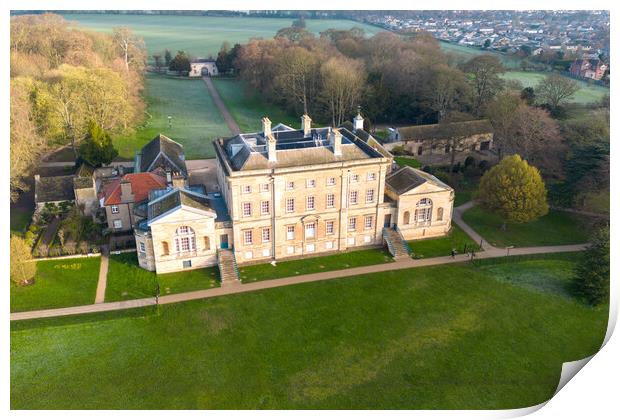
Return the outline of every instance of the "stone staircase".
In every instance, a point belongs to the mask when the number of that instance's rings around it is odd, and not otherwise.
[[[395,260],[397,260],[405,258],[409,258],[410,254],[408,244],[404,239],[399,231],[393,228],[383,228],[382,235],[390,253],[391,253]]]
[[[229,249],[218,249],[218,264],[220,275],[221,282],[221,286],[223,287],[236,284],[240,284],[239,274],[237,265],[233,250]]]

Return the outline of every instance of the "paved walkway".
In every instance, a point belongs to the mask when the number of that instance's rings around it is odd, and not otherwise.
[[[237,135],[241,132],[240,128],[234,118],[233,118],[225,104],[221,98],[210,77],[206,76],[202,78],[206,85],[215,104],[219,110],[230,130],[233,135]]]
[[[453,258],[449,256],[415,260],[411,259],[404,259],[396,262],[311,274],[257,282],[245,284],[237,284],[222,288],[217,288],[164,296],[159,298],[159,304],[167,304],[260,290],[296,284],[337,279],[372,273],[436,265],[464,262],[469,261],[469,256],[462,254]],[[154,297],[120,302],[98,303],[92,305],[15,313],[11,313],[11,321],[20,320],[82,314],[117,310],[154,305],[156,304]],[[523,255],[580,251],[586,248],[587,244],[577,245],[515,248],[510,250],[510,255]],[[506,255],[506,250],[497,248],[476,253],[476,259],[501,257]]]
[[[108,257],[109,253],[107,247],[102,246],[100,263],[100,270],[99,274],[97,287],[95,300],[94,304],[99,304],[104,302],[105,298],[105,294],[107,283],[108,267],[109,259]]]
[[[455,223],[473,239],[476,243],[480,244],[482,249],[490,251],[500,249],[494,247],[488,243],[485,239],[464,222],[462,215],[464,212],[474,207],[475,203],[474,201],[470,201],[462,205],[453,209],[453,213],[452,218],[453,222]]]

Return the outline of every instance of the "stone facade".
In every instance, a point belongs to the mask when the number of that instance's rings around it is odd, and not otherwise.
[[[190,68],[189,77],[215,76],[219,75],[219,73],[215,60],[199,59],[190,63]]]

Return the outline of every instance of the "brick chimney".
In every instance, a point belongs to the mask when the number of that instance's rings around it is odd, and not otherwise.
[[[272,134],[271,129],[271,122],[267,117],[263,117],[261,121],[262,123],[262,130],[264,134],[264,137],[267,138]]]
[[[303,131],[304,137],[308,137],[310,136],[311,128],[311,119],[307,114],[303,114],[301,117],[301,128]]]
[[[334,155],[337,156],[342,156],[342,152],[341,148],[342,142],[342,135],[338,129],[334,128],[330,131],[329,136],[329,140],[331,148],[332,147]]]

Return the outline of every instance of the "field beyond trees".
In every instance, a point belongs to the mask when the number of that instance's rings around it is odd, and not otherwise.
[[[507,409],[536,405],[551,397],[557,386],[563,362],[580,359],[595,353],[602,343],[607,323],[607,305],[593,309],[563,295],[562,291],[578,254],[520,259],[495,259],[479,265],[457,264],[387,272],[337,280],[305,284],[177,304],[108,313],[15,322],[11,323],[11,409],[199,409],[287,408],[468,409]]]
[[[173,54],[178,50],[182,50],[194,56],[216,56],[223,42],[228,41],[232,46],[236,43],[245,43],[252,38],[271,39],[279,29],[291,26],[294,18],[232,17],[198,16],[158,15],[71,14],[61,14],[66,20],[75,21],[82,27],[101,32],[111,33],[114,27],[124,26],[131,27],[136,34],[144,38],[149,55],[169,49]],[[353,27],[363,28],[370,35],[383,31],[379,28],[354,21],[331,19],[322,20],[312,19],[306,19],[306,28],[316,34],[327,29],[349,29]]]

